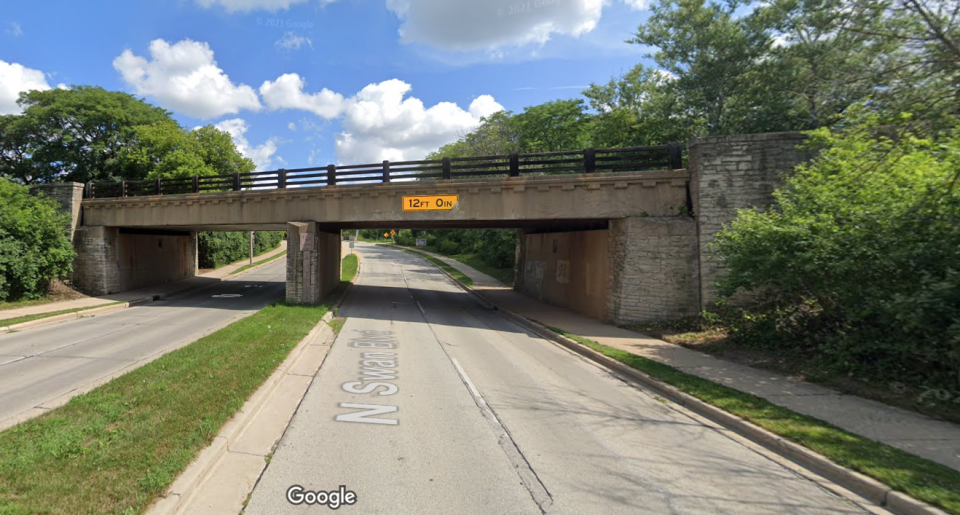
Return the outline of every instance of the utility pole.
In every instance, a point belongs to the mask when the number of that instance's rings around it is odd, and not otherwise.
[[[255,232],[250,230],[249,235],[249,264],[253,266],[254,260],[254,241],[255,235],[254,237]]]

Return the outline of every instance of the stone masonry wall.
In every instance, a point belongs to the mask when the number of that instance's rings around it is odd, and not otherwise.
[[[688,143],[691,178],[691,194],[698,235],[700,288],[700,309],[709,308],[717,299],[715,282],[723,273],[723,267],[715,258],[709,246],[717,234],[736,217],[737,210],[752,207],[763,209],[770,206],[773,200],[772,192],[782,185],[784,176],[794,170],[795,166],[811,158],[813,153],[796,148],[804,141],[804,135],[793,132],[759,134],[701,138]]]
[[[67,183],[59,183],[32,185],[29,189],[32,194],[41,194],[57,201],[61,206],[64,211],[72,215],[69,236],[71,241],[74,241],[74,236],[80,221],[81,211],[81,207],[83,196],[83,183],[69,182]]]
[[[606,320],[620,325],[678,318],[695,315],[699,310],[699,283],[696,228],[694,220],[688,217],[633,217],[610,220],[609,239],[610,281]]]
[[[78,289],[93,295],[101,295],[115,293],[122,290],[120,267],[120,237],[118,228],[104,227],[81,227],[75,232],[74,245],[78,255],[74,261],[74,270],[71,277],[73,283]]]
[[[287,224],[287,260],[286,301],[290,303],[316,304],[340,284],[340,250],[341,246],[339,233],[320,231],[316,222],[292,222]]]

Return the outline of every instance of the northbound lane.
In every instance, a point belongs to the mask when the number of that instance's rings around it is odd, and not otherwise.
[[[252,495],[247,514],[302,513],[308,508],[289,504],[286,493],[293,484],[312,491],[335,491],[342,485],[357,495],[356,504],[339,509],[360,513],[603,513],[884,513],[836,493],[840,489],[644,390],[623,381],[577,355],[537,337],[478,304],[427,263],[414,256],[388,248],[357,245],[363,262],[362,275],[339,312],[349,317]]]

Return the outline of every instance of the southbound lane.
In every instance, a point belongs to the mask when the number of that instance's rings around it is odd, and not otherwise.
[[[190,343],[283,297],[285,289],[285,259],[280,259],[232,280],[228,280],[161,300],[111,313],[0,335],[0,429],[13,425],[24,417],[38,414],[99,382],[125,371],[138,367],[162,354]]]
[[[359,513],[567,513],[571,514],[700,513],[760,514],[771,513],[884,513],[837,494],[831,485],[639,387],[624,382],[580,356],[532,334],[480,305],[420,258],[388,248],[357,245],[363,273],[339,312],[348,318],[250,499],[246,514],[301,513],[307,508],[287,501],[289,487],[300,484],[304,491],[337,491],[341,485],[358,496],[356,503],[339,509]]]

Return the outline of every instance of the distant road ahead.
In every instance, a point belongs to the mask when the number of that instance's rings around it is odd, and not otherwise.
[[[161,354],[192,342],[238,318],[256,311],[270,303],[282,299],[285,291],[285,259],[280,259],[232,280],[213,283],[209,286],[167,299],[111,313],[18,332],[0,335],[0,429],[8,427],[24,414],[40,413],[45,404],[62,399],[78,389],[124,370],[138,367]]]

